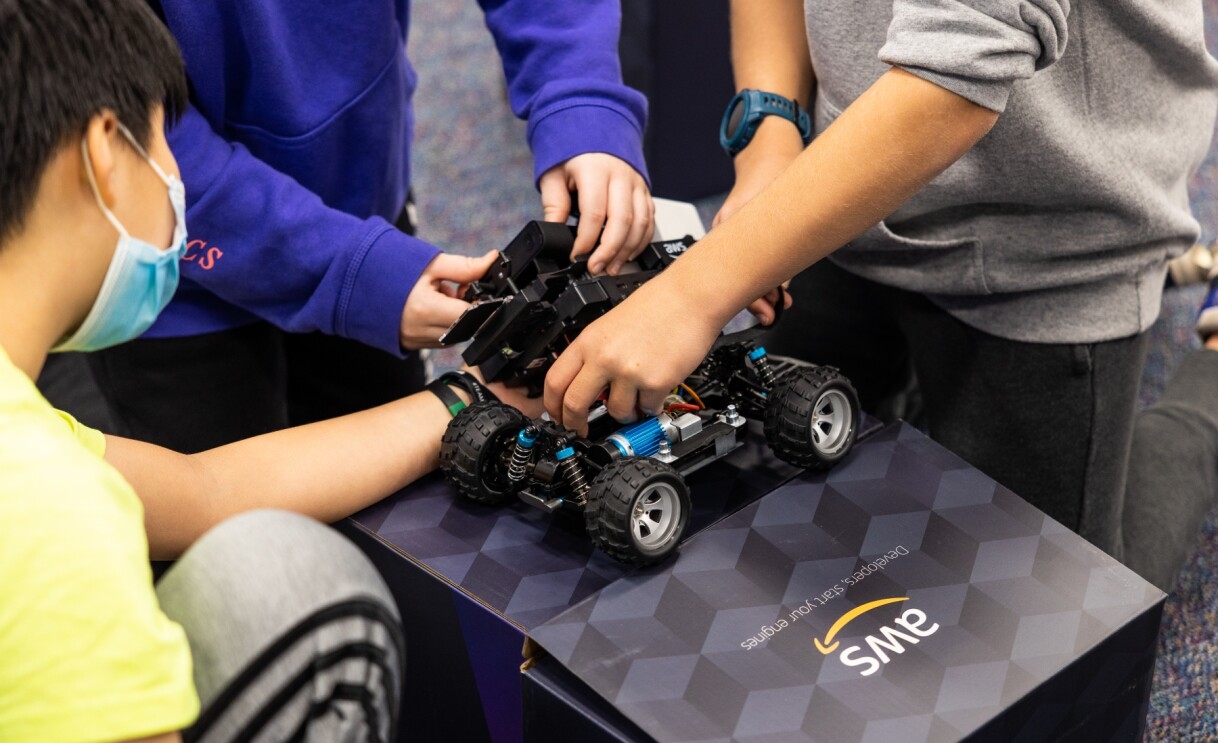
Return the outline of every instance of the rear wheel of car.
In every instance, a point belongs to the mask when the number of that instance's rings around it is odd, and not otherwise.
[[[856,439],[859,416],[859,407],[857,394],[847,378],[834,368],[821,366],[797,369],[784,376],[769,394],[764,419],[765,434],[772,451],[782,460],[809,469],[828,469],[849,453]]]

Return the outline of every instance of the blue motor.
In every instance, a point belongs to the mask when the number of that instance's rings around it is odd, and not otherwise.
[[[658,418],[651,418],[622,429],[607,437],[607,441],[613,444],[623,456],[651,456],[659,451],[661,441],[667,439],[662,425]]]

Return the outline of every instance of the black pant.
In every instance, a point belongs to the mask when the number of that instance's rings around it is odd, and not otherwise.
[[[928,431],[933,438],[1058,521],[1114,555],[1120,556],[1125,468],[1129,450],[1137,389],[1145,356],[1146,334],[1094,344],[1043,344],[1006,340],[975,329],[949,315],[922,295],[888,287],[854,276],[826,259],[796,277],[791,286],[794,304],[765,342],[770,352],[837,366],[856,383],[864,409],[870,412],[906,384],[911,370],[918,380]]]
[[[97,384],[109,405],[117,434],[154,443],[185,453],[192,453],[263,433],[367,409],[418,391],[424,383],[424,371],[416,353],[404,360],[348,339],[320,334],[291,335],[261,321],[247,326],[203,335],[162,339],[141,339],[90,354],[89,363]]]

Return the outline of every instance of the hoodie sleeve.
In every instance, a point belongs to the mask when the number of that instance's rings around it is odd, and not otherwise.
[[[319,331],[350,338],[401,356],[399,325],[406,298],[428,263],[440,252],[436,247],[399,232],[381,218],[361,219],[325,205],[318,196],[252,155],[243,145],[231,143],[217,134],[203,116],[191,106],[167,136],[177,159],[187,191],[187,220],[191,244],[217,247],[205,270],[201,262],[183,261],[181,274],[222,299],[291,332]]]
[[[641,144],[647,109],[645,97],[622,83],[618,46],[622,12],[618,0],[479,0],[503,62],[513,112],[528,122],[527,137],[534,156],[534,181],[548,169],[576,155],[592,152],[608,153],[623,160],[648,179]]]
[[[1003,112],[1015,81],[1028,78],[1057,61],[1065,51],[1070,0],[895,0],[886,42],[879,52],[881,61],[906,70],[993,111]]]

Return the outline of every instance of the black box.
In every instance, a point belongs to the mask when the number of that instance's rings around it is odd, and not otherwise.
[[[769,741],[1140,740],[1147,708],[1164,594],[1121,565],[906,424],[894,424],[868,437],[829,475],[803,474],[687,541],[675,560],[621,577],[528,634],[541,648],[525,674],[528,740],[557,740],[555,722],[565,740],[634,740],[649,735],[664,741]]]

